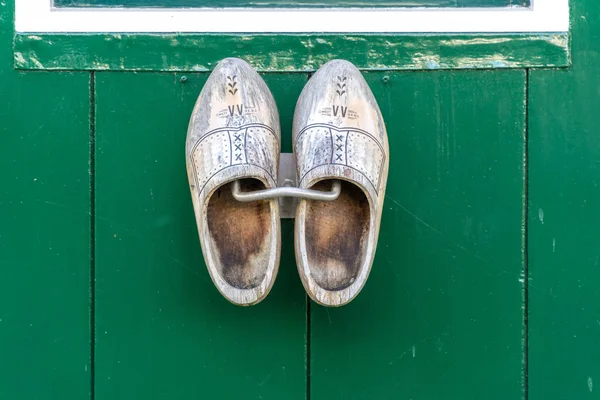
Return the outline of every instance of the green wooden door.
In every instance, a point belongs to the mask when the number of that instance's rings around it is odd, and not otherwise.
[[[235,308],[219,295],[208,275],[202,259],[185,172],[184,144],[189,114],[208,73],[112,71],[15,71],[12,28],[13,2],[0,2],[0,7],[0,103],[0,363],[0,399],[330,399],[595,399],[595,381],[600,380],[598,302],[598,169],[599,147],[597,102],[600,7],[594,0],[572,0],[573,64],[570,68],[540,70],[519,66],[506,70],[365,71],[386,120],[390,141],[391,163],[380,239],[372,274],[358,299],[342,309],[326,309],[308,301],[295,269],[292,220],[283,221],[281,268],[273,290],[264,302],[253,308]],[[310,72],[263,74],[280,108],[283,152],[291,152],[291,123],[295,102]],[[90,5],[94,2],[55,1],[57,5]]]
[[[100,398],[135,397],[143,386],[145,397],[159,393],[167,399],[190,396],[270,398],[304,398],[307,384],[313,398],[384,398],[391,395],[436,397],[440,393],[459,398],[467,387],[478,397],[505,399],[519,396],[522,390],[522,284],[513,278],[522,276],[521,249],[525,75],[522,71],[400,74],[371,73],[366,76],[380,102],[390,135],[391,171],[377,259],[367,287],[355,302],[339,310],[309,305],[296,272],[291,221],[284,221],[282,270],[266,303],[250,310],[232,307],[214,288],[203,266],[186,180],[184,159],[178,156],[191,109],[206,76],[167,74],[95,74],[95,81],[96,307],[96,395]],[[283,124],[283,152],[290,152],[292,111],[308,75],[266,75],[265,79],[277,98]],[[487,362],[469,375],[463,372],[483,358]],[[484,378],[499,370],[506,372],[492,384]],[[209,387],[196,382],[212,382]]]

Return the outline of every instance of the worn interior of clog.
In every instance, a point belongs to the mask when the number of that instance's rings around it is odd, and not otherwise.
[[[340,195],[336,201],[307,201],[305,218],[306,246],[309,267],[314,281],[322,288],[332,291],[341,290],[351,285],[355,280],[363,263],[366,252],[369,223],[370,219],[369,204],[366,196],[360,188],[351,183],[343,181]],[[326,191],[331,190],[332,182],[328,180],[316,183],[311,189]]]
[[[214,192],[209,201],[207,211],[207,222],[210,235],[209,242],[216,256],[217,270],[226,282],[237,289],[251,289],[260,285],[267,272],[271,247],[271,240],[278,240],[272,237],[271,222],[271,209],[269,201],[240,202],[234,199],[231,192],[231,182],[222,186]],[[255,179],[242,179],[240,183],[240,189],[244,192],[265,189],[265,184]]]

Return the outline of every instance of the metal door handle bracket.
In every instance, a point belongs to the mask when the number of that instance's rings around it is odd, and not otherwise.
[[[333,201],[337,199],[341,192],[341,181],[337,180],[332,180],[332,186],[330,192],[308,189],[303,189],[296,187],[295,182],[296,178],[295,165],[295,161],[292,153],[281,153],[280,158],[280,164],[278,182],[279,187],[275,188],[248,192],[242,192],[240,189],[240,181],[234,181],[231,186],[232,194],[237,201],[246,202],[278,198],[280,206],[280,214],[281,218],[294,218],[297,204],[297,199],[305,199],[321,201]]]
[[[341,182],[337,180],[332,181],[332,188],[330,192],[307,189],[303,189],[295,187],[287,186],[249,192],[240,192],[240,184],[237,180],[232,183],[232,194],[235,199],[242,202],[248,202],[285,197],[289,197],[323,201],[332,201],[337,199],[341,191]]]

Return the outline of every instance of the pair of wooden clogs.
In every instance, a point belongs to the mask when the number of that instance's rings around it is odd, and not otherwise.
[[[314,301],[327,306],[341,306],[351,301],[363,287],[368,277],[376,249],[389,164],[389,153],[386,129],[376,100],[359,70],[347,61],[334,60],[321,67],[308,82],[297,103],[293,124],[293,144],[299,188],[329,191],[334,179],[342,182],[341,192],[335,201],[301,200],[297,206],[295,226],[295,247],[298,270],[305,289]],[[190,120],[186,144],[187,170],[203,255],[212,280],[222,295],[234,304],[251,305],[260,302],[270,291],[278,270],[281,244],[279,205],[277,199],[243,202],[237,201],[232,194],[233,181],[238,181],[241,192],[277,188],[280,153],[280,130],[279,115],[272,94],[258,73],[242,60],[230,58],[220,62],[213,71],[200,94]]]

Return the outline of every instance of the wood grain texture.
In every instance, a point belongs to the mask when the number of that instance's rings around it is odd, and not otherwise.
[[[390,143],[391,163],[378,247],[369,281],[359,296],[350,304],[339,309],[311,308],[311,400],[336,398],[353,399],[443,398],[448,399],[516,399],[523,397],[523,299],[522,272],[523,145],[525,128],[525,71],[369,73],[366,77],[382,110]]]
[[[54,0],[54,5],[58,7],[154,7],[158,8],[167,7],[255,7],[376,7],[493,7],[524,6],[530,6],[530,0],[376,0],[372,1],[358,0],[265,0],[261,1],[243,0]]]
[[[283,393],[292,400],[305,398],[305,295],[294,268],[291,224],[284,224],[281,272],[270,295],[259,305],[250,309],[233,306],[220,295],[211,281],[202,257],[186,174],[184,151],[187,127],[194,103],[206,79],[206,74],[192,74],[182,83],[180,74],[98,73],[97,78],[97,138],[96,191],[97,195],[96,290],[96,399],[137,398],[169,399],[184,398],[248,398],[279,399]],[[288,116],[307,76],[265,77],[283,114]],[[284,135],[291,135],[289,124],[284,124]]]
[[[328,61],[339,58],[348,60],[363,70],[489,69],[540,67],[562,67],[570,65],[569,36],[565,33],[518,35],[385,35],[371,34],[357,35],[305,34],[289,35],[267,34],[259,35],[203,34],[100,34],[96,35],[42,34],[18,34],[15,38],[15,67],[21,69],[64,70],[170,71],[210,71],[224,57],[238,57],[247,61],[258,71],[285,72],[312,72]]]
[[[91,365],[89,304],[90,238],[89,134],[89,73],[25,74],[12,70],[12,26],[13,2],[0,2],[0,127],[0,399],[84,399],[89,396]]]
[[[600,3],[593,0],[572,0],[571,21],[573,40],[573,67],[567,71],[537,70],[530,71],[529,118],[529,314],[529,399],[592,399],[597,397],[600,380],[600,317],[599,286],[600,230],[600,145],[598,104],[600,79]]]

